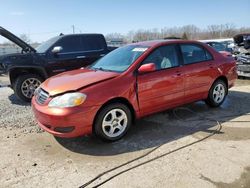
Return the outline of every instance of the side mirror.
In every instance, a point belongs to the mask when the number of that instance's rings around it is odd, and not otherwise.
[[[62,51],[64,49],[60,46],[56,46],[52,49],[52,53],[55,54],[56,54]]]
[[[154,63],[146,63],[148,64],[141,65],[139,69],[138,70],[139,73],[141,74],[149,72],[152,72],[156,70],[156,67]]]

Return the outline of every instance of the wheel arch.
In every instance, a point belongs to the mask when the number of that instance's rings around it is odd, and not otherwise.
[[[47,78],[47,74],[46,74],[45,70],[44,70],[40,68],[34,67],[16,67],[9,70],[9,76],[11,85],[13,88],[13,85],[15,81],[18,77],[18,76],[28,74],[35,74],[39,76],[44,80]]]
[[[216,81],[221,80],[225,82],[227,89],[227,93],[228,91],[228,80],[226,76],[222,75],[218,77],[214,80],[214,81],[211,86],[212,88],[212,86]]]
[[[115,97],[117,98],[113,98],[104,103],[99,109],[96,114],[93,122],[92,131],[94,134],[95,130],[94,131],[95,127],[94,125],[98,116],[98,115],[105,106],[116,103],[120,103],[126,105],[129,109],[131,113],[132,117],[132,121],[133,123],[136,119],[136,114],[135,110],[133,106],[126,98],[122,97]]]

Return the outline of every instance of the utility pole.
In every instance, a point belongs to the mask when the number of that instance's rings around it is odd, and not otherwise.
[[[75,26],[73,25],[72,24],[73,34],[75,34]]]

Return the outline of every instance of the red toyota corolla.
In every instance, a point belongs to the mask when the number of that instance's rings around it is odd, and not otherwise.
[[[35,116],[41,128],[54,135],[60,137],[74,137],[92,133],[96,134],[103,139],[114,141],[124,136],[130,127],[134,119],[138,118],[167,109],[200,100],[205,100],[207,104],[213,107],[217,107],[222,104],[228,92],[228,89],[233,86],[234,82],[237,78],[236,67],[234,60],[224,56],[205,44],[196,41],[168,40],[150,41],[131,44],[117,49],[102,58],[90,67],[64,73],[48,79],[37,89],[32,100],[32,105]]]

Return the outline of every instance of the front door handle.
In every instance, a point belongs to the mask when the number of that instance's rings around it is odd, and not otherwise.
[[[79,59],[86,58],[86,56],[78,56],[75,58]]]
[[[100,57],[102,57],[106,55],[107,54],[101,54]]]

